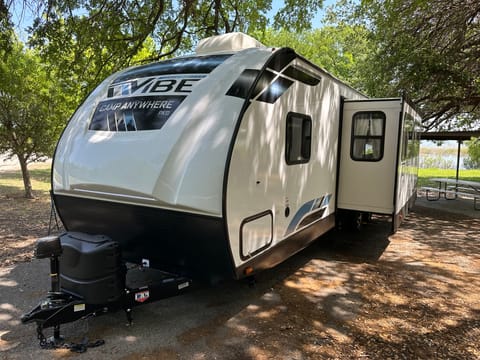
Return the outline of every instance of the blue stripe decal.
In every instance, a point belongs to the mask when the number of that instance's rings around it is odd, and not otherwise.
[[[328,206],[329,203],[331,199],[332,195],[333,194],[328,194],[323,198],[322,205],[321,203],[320,207]]]
[[[309,213],[320,208],[328,206],[332,196],[331,194],[326,194],[328,195],[322,197],[311,200],[302,205],[295,214],[292,219],[286,230],[285,235],[286,236],[291,233],[295,231],[298,225],[303,218]]]

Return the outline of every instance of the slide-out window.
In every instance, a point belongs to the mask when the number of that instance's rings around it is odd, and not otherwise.
[[[406,112],[404,119],[403,131],[401,159],[404,161],[410,160],[418,158],[420,142],[419,141],[418,134],[414,117]]]
[[[380,161],[383,157],[385,133],[385,122],[386,118],[384,113],[379,111],[369,111],[367,112],[358,112],[353,115],[352,124],[351,158],[356,161]]]
[[[306,163],[310,160],[311,150],[312,124],[312,120],[310,116],[291,112],[287,115],[286,128],[286,151],[285,156],[287,164],[290,165]]]

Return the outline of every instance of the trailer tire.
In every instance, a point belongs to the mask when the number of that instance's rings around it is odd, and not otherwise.
[[[344,210],[339,210],[337,214],[337,226],[339,230],[354,232],[360,231],[362,227],[363,217],[363,213],[358,211]]]
[[[364,212],[366,213],[362,213],[362,222],[365,223],[370,223],[372,220],[372,213],[368,212]]]
[[[363,215],[361,212],[353,211],[349,213],[348,222],[348,227],[350,231],[357,232],[361,230],[363,221]]]

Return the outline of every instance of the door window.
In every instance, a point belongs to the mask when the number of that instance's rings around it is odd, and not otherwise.
[[[385,122],[386,118],[384,113],[379,111],[374,111],[370,112],[358,112],[354,114],[352,121],[352,127],[351,158],[356,161],[379,161],[383,158],[385,131]]]

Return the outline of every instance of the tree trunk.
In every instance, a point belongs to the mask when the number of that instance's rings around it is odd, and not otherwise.
[[[33,199],[34,197],[31,183],[30,174],[27,165],[27,159],[23,156],[17,153],[17,157],[19,161],[21,167],[24,186],[25,192],[25,198]]]

